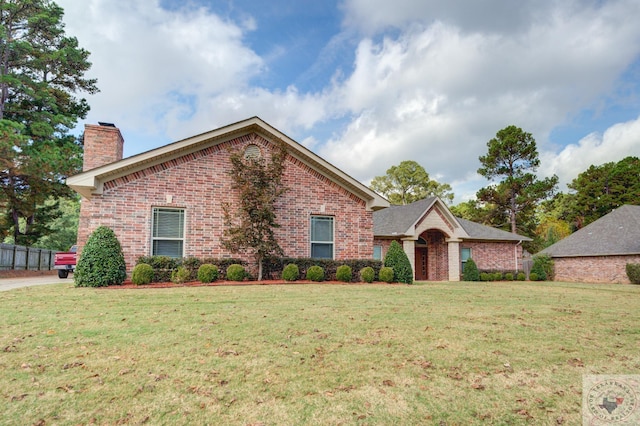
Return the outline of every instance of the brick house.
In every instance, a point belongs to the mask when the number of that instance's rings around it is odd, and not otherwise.
[[[226,252],[220,241],[223,230],[222,203],[238,200],[231,189],[232,182],[229,175],[231,151],[239,150],[247,155],[267,155],[277,141],[284,141],[288,152],[283,182],[289,189],[277,202],[277,215],[281,227],[277,231],[278,240],[287,257],[326,257],[338,259],[371,258],[373,250],[373,211],[389,206],[387,200],[255,116],[246,120],[176,142],[123,160],[123,138],[118,129],[111,124],[85,125],[84,172],[68,178],[67,184],[82,195],[77,247],[81,250],[91,232],[102,225],[113,229],[123,248],[128,272],[132,269],[138,257],[145,255],[167,255],[177,257],[238,257],[250,261],[246,254],[237,255]]]
[[[540,254],[548,254],[554,260],[554,279],[558,281],[603,283],[630,283],[626,273],[626,263],[640,263],[640,206],[624,205],[554,244],[541,251]]]
[[[404,206],[394,206],[374,212],[374,252],[382,257],[394,239],[399,242],[412,263],[416,280],[446,281],[459,281],[466,261],[471,257],[480,270],[513,271],[522,270],[522,259],[523,253],[522,242],[532,239],[455,217],[443,202],[438,197],[430,197]]]
[[[220,241],[223,231],[222,203],[237,201],[229,174],[231,151],[239,151],[247,155],[268,156],[276,143],[283,142],[288,150],[283,182],[290,189],[276,202],[277,217],[281,227],[275,231],[285,256],[343,259],[382,259],[392,239],[400,240],[414,266],[416,279],[459,281],[462,264],[471,256],[483,269],[516,270],[522,251],[521,243],[526,238],[456,218],[438,198],[429,198],[407,206],[390,206],[387,200],[260,119],[254,117],[124,159],[123,158],[123,136],[113,124],[85,125],[83,173],[67,178],[67,184],[82,196],[77,246],[81,250],[92,231],[102,225],[113,229],[122,246],[128,271],[132,270],[138,257],[152,255],[208,258],[239,257],[252,264],[247,254],[233,254],[226,251]]]

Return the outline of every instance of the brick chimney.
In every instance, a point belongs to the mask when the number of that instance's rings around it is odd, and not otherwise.
[[[123,146],[124,140],[119,130],[114,124],[99,122],[99,125],[86,124],[84,134],[84,156],[83,171],[90,170],[123,159]]]

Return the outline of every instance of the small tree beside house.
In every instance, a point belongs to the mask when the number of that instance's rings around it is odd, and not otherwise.
[[[277,241],[274,230],[280,227],[277,221],[275,209],[275,202],[288,189],[282,185],[282,180],[287,152],[284,143],[279,142],[267,159],[256,149],[232,153],[230,159],[232,167],[229,174],[233,182],[232,188],[238,192],[238,204],[233,206],[229,203],[223,203],[224,225],[222,243],[225,248],[234,253],[247,251],[253,255],[258,268],[258,281],[262,280],[264,258],[283,255],[283,251]]]

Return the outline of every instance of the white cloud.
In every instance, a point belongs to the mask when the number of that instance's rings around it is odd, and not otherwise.
[[[565,146],[559,153],[547,152],[541,154],[541,163],[540,174],[544,176],[558,175],[560,183],[560,191],[567,192],[566,185],[592,165],[601,165],[608,162],[617,162],[628,156],[640,157],[640,116],[637,119],[615,125],[607,129],[604,134],[592,133],[586,136],[576,143]]]
[[[162,8],[158,0],[132,1],[124,0],[58,0],[65,10],[68,33],[77,36],[81,45],[92,53],[90,77],[97,76],[101,93],[90,98],[92,110],[87,121],[114,121],[126,133],[145,134],[164,143],[257,115],[365,183],[388,168],[408,158],[420,162],[431,176],[452,185],[459,199],[465,199],[486,183],[477,177],[478,157],[486,152],[486,143],[499,130],[512,123],[533,134],[539,144],[544,175],[555,173],[569,181],[600,157],[590,151],[606,152],[615,161],[639,151],[631,141],[640,134],[639,126],[622,123],[627,132],[610,142],[619,127],[614,126],[599,139],[593,134],[562,149],[547,140],[551,131],[573,115],[612,94],[621,75],[640,55],[640,3],[634,0],[590,1],[490,0],[486,2],[419,0],[344,0],[343,33],[333,35],[303,79],[319,75],[316,68],[333,62],[355,38],[352,64],[337,63],[333,79],[316,92],[292,85],[283,90],[254,84],[258,77],[269,72],[268,65],[287,55],[286,46],[276,45],[262,58],[246,42],[247,33],[260,30],[261,19],[244,14],[239,23],[223,18],[206,9],[192,6],[170,11]]]

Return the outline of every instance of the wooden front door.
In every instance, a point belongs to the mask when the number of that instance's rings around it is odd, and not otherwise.
[[[415,249],[415,279],[419,281],[427,280],[428,275],[427,264],[427,247],[419,247]]]

